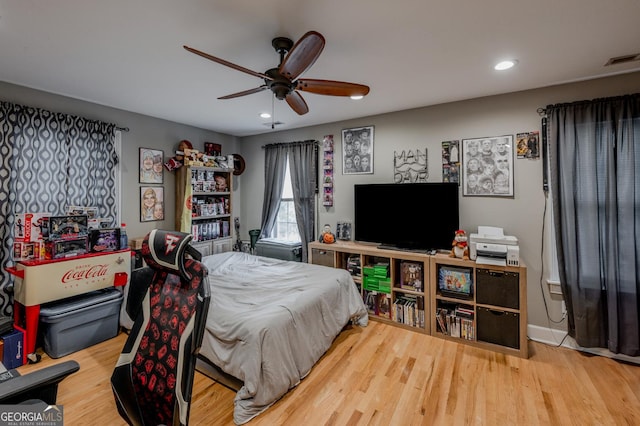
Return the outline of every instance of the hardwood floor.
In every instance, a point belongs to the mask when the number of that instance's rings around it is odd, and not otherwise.
[[[523,359],[451,342],[372,321],[366,328],[355,327],[342,331],[330,349],[303,381],[264,413],[252,420],[249,425],[534,425],[640,425],[640,366],[529,341],[529,359]],[[115,338],[63,358],[51,359],[44,355],[41,363],[20,367],[21,374],[67,359],[76,359],[80,364],[80,370],[60,383],[57,403],[64,406],[65,425],[126,425],[117,412],[109,382],[112,369],[127,336],[122,332]],[[234,392],[197,372],[190,419],[190,425],[232,425]]]

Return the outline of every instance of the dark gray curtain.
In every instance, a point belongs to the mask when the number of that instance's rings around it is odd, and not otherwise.
[[[261,232],[260,237],[269,236],[275,224],[277,218],[277,214],[284,185],[287,159],[287,146],[284,144],[270,144],[265,147],[265,181],[262,214]]]
[[[306,141],[288,145],[288,151],[295,209],[296,219],[302,244],[302,258],[305,262],[308,259],[307,252],[308,243],[314,239],[315,219],[315,192],[317,176],[317,165],[316,161],[318,153],[317,149],[318,145],[318,141]]]
[[[640,356],[640,297],[640,94],[547,106],[550,175],[553,198],[560,280],[567,307],[569,333],[581,347],[604,347],[613,352],[633,356]]]
[[[14,282],[12,278],[4,269],[13,264],[14,221],[16,213],[43,212],[59,215],[64,213],[68,205],[96,206],[100,216],[116,218],[115,167],[117,161],[114,143],[115,125],[92,121],[77,117],[0,101],[0,155],[2,159],[0,165],[0,234],[2,238],[2,257],[0,277],[2,312],[8,314],[11,310],[11,298],[5,289]]]
[[[315,191],[317,175],[317,141],[305,141],[299,142],[272,144],[265,146],[265,182],[261,229],[261,237],[269,236],[276,222],[278,209],[282,195],[286,170],[287,158],[290,164],[290,172],[292,183],[296,220],[302,244],[302,260],[306,261],[308,243],[314,238],[315,220]]]

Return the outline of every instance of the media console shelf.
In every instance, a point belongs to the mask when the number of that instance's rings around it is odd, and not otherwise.
[[[452,258],[443,254],[430,255],[423,253],[383,249],[373,245],[339,241],[333,244],[314,242],[309,243],[309,263],[345,269],[351,273],[369,310],[370,318],[415,331],[450,340],[524,358],[528,358],[526,294],[526,267],[522,264],[518,267],[480,265],[474,261]]]
[[[429,278],[429,257],[422,253],[383,249],[378,248],[374,245],[339,241],[331,245],[313,241],[309,245],[309,262],[322,265],[349,270],[353,277],[369,310],[370,318],[390,323],[397,326],[428,334],[430,333],[430,311],[429,295],[424,282]]]
[[[430,289],[432,308],[431,335],[462,342],[499,352],[528,358],[526,269],[521,260],[519,267],[500,266],[478,264],[474,261],[454,258],[441,254],[430,256]],[[458,290],[466,286],[469,290],[468,294]]]

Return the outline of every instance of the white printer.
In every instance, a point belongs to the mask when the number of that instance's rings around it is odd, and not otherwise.
[[[505,235],[502,228],[486,226],[478,226],[478,232],[470,235],[469,242],[469,253],[470,259],[474,260],[478,263],[484,264],[504,266],[519,266],[519,250],[518,239],[514,236]]]

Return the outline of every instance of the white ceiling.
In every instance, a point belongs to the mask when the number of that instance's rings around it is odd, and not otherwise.
[[[302,93],[311,111],[300,117],[283,101],[275,100],[275,120],[285,123],[275,130],[289,129],[473,98],[640,70],[640,61],[605,67],[605,62],[612,57],[640,53],[640,0],[444,0],[105,0],[0,0],[0,80],[138,113],[238,136],[271,132],[270,119],[259,119],[259,113],[273,109],[270,90],[230,100],[219,100],[215,98],[262,85],[261,79],[207,60],[182,49],[184,44],[260,73],[278,65],[279,59],[270,42],[276,35],[296,40],[311,29],[323,34],[327,43],[318,60],[302,77],[345,81],[370,85],[371,93],[362,100]],[[516,57],[520,64],[510,71],[498,73],[492,69],[495,61]]]

